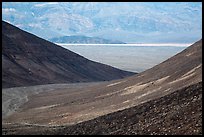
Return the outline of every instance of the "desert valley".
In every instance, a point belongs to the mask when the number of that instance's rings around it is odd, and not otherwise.
[[[65,74],[58,78],[52,69],[57,69],[63,72],[63,68],[57,68],[59,61],[52,66],[48,63],[53,59],[47,60],[46,55],[41,56],[40,52],[41,47],[40,43],[52,44],[45,46],[51,55],[52,48],[58,48],[53,44],[38,38],[4,22],[1,30],[3,30],[3,73],[3,87],[8,87],[2,90],[3,120],[3,134],[97,134],[115,134],[120,133],[129,134],[147,134],[151,133],[158,134],[160,133],[165,134],[181,133],[180,130],[184,133],[201,134],[202,111],[201,107],[202,91],[202,40],[195,43],[180,53],[148,70],[138,74],[134,74],[129,72],[125,72],[102,64],[98,64],[87,60],[87,64],[92,65],[89,73],[89,68],[85,71],[81,71],[86,68],[84,66],[80,72],[86,72],[88,76],[83,74],[84,77],[74,77],[78,80],[90,81],[91,83],[67,84],[55,84],[64,80]],[[114,79],[114,74],[122,79],[102,82],[91,82],[90,78],[93,76],[104,76],[104,79],[94,79],[97,81]],[[27,48],[36,48],[30,51],[40,51],[30,59],[29,65],[23,60],[29,57],[30,53],[26,53]],[[43,67],[38,66],[44,66],[50,69],[49,79],[43,79],[37,74],[42,73],[41,76],[49,76],[43,75]],[[156,119],[160,119],[158,125],[162,122],[167,122],[169,126],[165,128],[161,126],[152,126]],[[192,115],[190,111],[195,108],[199,110],[192,110],[195,116],[193,121],[185,121]],[[103,66],[96,72],[101,74],[94,74],[94,64]],[[68,53],[65,56],[73,53],[65,49],[59,48],[62,53],[58,56],[63,56],[63,51]],[[15,45],[11,43],[16,39],[25,44],[18,44],[16,40]],[[16,76],[13,81],[11,77],[11,72],[15,72]],[[55,49],[53,62],[58,57]],[[76,55],[76,57],[71,59],[86,59]],[[186,126],[195,127],[190,132]],[[53,78],[59,82],[49,83]],[[175,118],[180,122],[176,127],[175,123]],[[14,84],[22,87],[12,88]],[[153,113],[151,117],[146,118],[149,113]],[[12,51],[13,48],[19,48],[19,50]],[[111,122],[112,120],[120,123],[116,124]],[[82,64],[78,63],[75,67],[78,67]],[[143,127],[138,128],[140,123]],[[106,78],[108,72],[110,77]],[[24,51],[24,55],[19,53]],[[43,65],[38,65],[41,61]],[[26,69],[26,71],[21,71],[21,69]],[[34,79],[37,81],[27,81]],[[146,127],[148,130],[141,129]],[[39,56],[43,58],[38,60]],[[67,59],[71,58],[68,55]],[[102,124],[95,124],[99,122]],[[147,119],[149,124],[146,123]],[[32,40],[29,40],[30,36]],[[121,117],[119,120],[117,117]]]
[[[12,24],[2,20],[2,135],[202,135],[202,38],[196,41],[188,47],[184,48],[174,55],[151,67],[140,72],[133,72],[115,67],[89,59],[53,42],[60,42],[67,41],[71,44],[79,41],[83,42],[114,43],[125,43],[117,40],[108,40],[104,38],[80,36],[65,36],[61,39],[57,38],[49,40],[38,36],[22,29]],[[42,7],[45,5],[36,5]],[[129,61],[134,61],[134,58]]]

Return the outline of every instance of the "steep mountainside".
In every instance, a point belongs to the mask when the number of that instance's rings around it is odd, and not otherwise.
[[[123,78],[131,75],[135,73],[123,71],[104,64],[94,62],[87,59],[81,56],[59,46],[35,36],[7,23],[2,20],[2,82],[3,88],[15,87],[22,86],[27,86],[43,84],[58,83],[86,82],[97,81],[103,81]]]
[[[136,75],[126,78],[109,82],[105,82],[95,85],[87,87],[78,87],[78,86],[70,88],[69,86],[57,89],[46,90],[38,94],[28,96],[26,102],[20,106],[18,110],[11,115],[3,119],[4,134],[8,134],[16,133],[23,134],[96,134],[201,134],[201,125],[202,117],[201,113],[202,109],[202,84],[202,40],[200,40],[176,55],[150,69]],[[31,89],[27,88],[27,92],[33,91]],[[44,132],[48,130],[51,132]]]
[[[49,132],[40,132],[46,134],[51,134],[60,135],[58,134],[67,135],[72,135],[101,134],[105,135],[109,134],[114,135],[132,135],[136,134],[143,135],[202,135],[202,82],[186,87],[168,95],[145,103],[140,105],[116,112],[103,116],[97,118],[92,120],[77,124],[77,125],[60,128],[58,130],[54,130],[54,129]]]
[[[97,37],[93,37],[81,36],[77,35],[79,36],[68,36],[58,37],[50,39],[51,42],[58,43],[73,43],[88,44],[125,44],[124,42],[111,40],[99,38]]]

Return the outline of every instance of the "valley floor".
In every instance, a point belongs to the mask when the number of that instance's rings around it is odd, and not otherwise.
[[[84,83],[80,83],[62,84],[52,84],[42,85],[32,86],[22,87],[8,88],[2,89],[2,119],[12,114],[17,110],[18,110],[21,105],[27,102],[32,95],[36,95],[43,92],[50,92],[55,90],[70,89],[76,89],[88,87],[101,84],[102,83],[107,83],[105,82],[86,82]]]

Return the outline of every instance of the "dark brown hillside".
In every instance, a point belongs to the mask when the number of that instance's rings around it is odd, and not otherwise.
[[[64,134],[62,135],[68,134],[68,135],[72,134],[76,135],[91,134],[112,134],[116,135],[120,134],[124,135],[126,134],[155,135],[202,135],[202,82],[195,84],[184,88],[161,98],[147,102],[138,106],[127,109],[96,118],[92,120],[88,121],[72,126],[64,128],[58,129],[60,130],[54,132],[55,135]],[[45,133],[49,135],[49,132]]]
[[[94,62],[87,59],[81,56],[61,47],[54,44],[22,30],[14,26],[2,21],[2,82],[3,88],[15,87],[22,86],[27,86],[43,84],[58,83],[88,82],[95,81],[103,81],[123,78],[131,75],[135,73],[133,73],[120,70],[104,64]]]
[[[202,82],[186,87],[168,95],[145,103],[131,108],[126,109],[106,115],[84,122],[71,126],[65,126],[53,128],[54,127],[46,127],[16,124],[4,126],[1,134],[19,134],[24,135],[28,134],[57,135],[94,135],[98,134],[125,135],[125,134],[132,135],[202,135]]]

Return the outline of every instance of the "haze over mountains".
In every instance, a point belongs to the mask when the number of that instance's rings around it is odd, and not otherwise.
[[[108,44],[125,44],[124,42],[111,40],[104,39],[95,37],[79,36],[64,36],[62,37],[58,37],[50,39],[48,40],[54,43],[73,43],[88,44],[105,44],[103,43]]]
[[[20,3],[16,2],[10,3],[2,2],[2,19],[22,29],[37,35],[45,39],[50,39],[56,37],[77,35],[81,35],[91,37],[96,37],[121,41],[127,43],[192,43],[202,38],[202,2],[160,2],[133,2],[135,3],[123,2],[73,2],[34,2],[30,3],[28,2]]]
[[[21,30],[18,28],[3,21],[2,22],[2,84],[3,88],[15,87],[22,86],[27,86],[43,84],[60,83],[87,82],[96,81],[101,81],[117,79],[132,75],[135,73],[120,70],[104,64],[94,62],[87,59],[81,56],[61,47]]]

